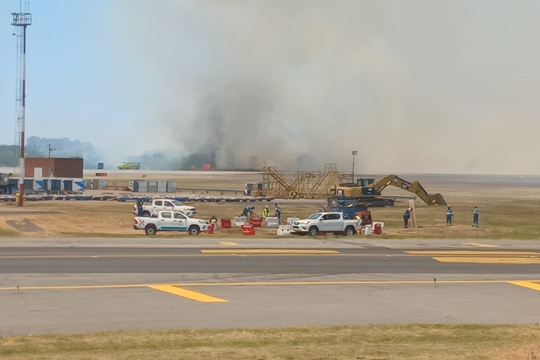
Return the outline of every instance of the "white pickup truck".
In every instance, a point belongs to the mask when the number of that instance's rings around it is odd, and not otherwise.
[[[295,234],[315,236],[319,233],[326,233],[331,232],[337,234],[341,234],[351,236],[360,231],[361,225],[361,220],[352,219],[350,220],[343,218],[343,214],[338,212],[325,212],[321,213],[317,213],[313,214],[306,219],[294,221],[291,233]]]
[[[154,199],[148,204],[142,204],[142,211],[141,215],[146,217],[150,217],[154,212],[166,210],[175,211],[179,211],[185,214],[189,217],[191,217],[197,213],[195,207],[182,205],[182,202],[172,199]],[[133,207],[133,212],[135,215],[139,215],[137,203]]]
[[[175,211],[158,211],[156,217],[135,217],[133,227],[136,230],[145,230],[146,235],[155,235],[157,231],[188,231],[190,235],[197,235],[202,231],[208,230],[208,225],[207,221],[198,219],[193,219],[186,216],[183,212]]]

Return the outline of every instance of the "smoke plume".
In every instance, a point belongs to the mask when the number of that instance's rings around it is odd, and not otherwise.
[[[355,167],[360,172],[383,173],[429,172],[444,173],[539,173],[540,143],[536,139],[539,130],[540,44],[536,39],[540,26],[536,18],[540,3],[533,1],[512,2],[499,0],[436,2],[429,1],[293,0],[140,1],[123,1],[124,7],[118,8],[120,33],[124,49],[132,54],[134,68],[149,99],[139,110],[157,126],[162,127],[167,146],[215,155],[215,163],[222,168],[243,168],[276,165],[284,170],[312,166],[320,168],[327,162],[337,163],[340,170],[348,171],[352,161],[351,150],[358,150]]]

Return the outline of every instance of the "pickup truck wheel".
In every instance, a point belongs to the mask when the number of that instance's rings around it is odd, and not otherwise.
[[[150,215],[151,215],[149,211],[143,211],[143,217],[150,217]]]
[[[309,236],[316,236],[319,232],[318,228],[315,226],[313,226],[309,228],[308,233]]]
[[[200,228],[197,226],[193,225],[191,226],[190,226],[189,230],[189,234],[195,236],[199,235],[200,231]]]
[[[344,234],[344,235],[348,236],[352,236],[355,235],[356,232],[354,227],[353,226],[349,226],[345,229]]]
[[[145,227],[145,231],[146,235],[148,235],[152,236],[156,234],[157,230],[155,226],[155,225],[150,224],[152,225],[148,225]]]

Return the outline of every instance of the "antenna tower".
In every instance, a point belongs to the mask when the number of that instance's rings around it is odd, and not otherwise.
[[[17,111],[18,145],[20,149],[19,166],[19,193],[18,206],[23,206],[25,168],[25,110],[26,104],[25,100],[26,94],[26,34],[27,26],[31,25],[32,21],[32,17],[29,11],[29,5],[26,1],[24,13],[20,2],[20,8],[18,13],[12,13],[13,20],[12,24],[15,28],[14,34],[16,35],[17,43],[17,62],[16,69],[17,73],[16,80],[16,103]]]

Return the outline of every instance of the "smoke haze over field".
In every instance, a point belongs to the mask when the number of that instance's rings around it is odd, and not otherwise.
[[[132,105],[141,118],[165,129],[162,147],[167,146],[192,152],[215,153],[217,165],[223,168],[242,168],[272,165],[285,169],[322,167],[325,162],[335,162],[342,171],[350,170],[351,150],[358,150],[357,167],[359,172],[384,173],[501,173],[540,174],[540,143],[537,139],[540,128],[540,66],[539,21],[540,1],[515,2],[494,0],[437,2],[429,1],[292,0],[192,1],[115,1],[114,21],[118,48],[128,53],[146,101]]]

